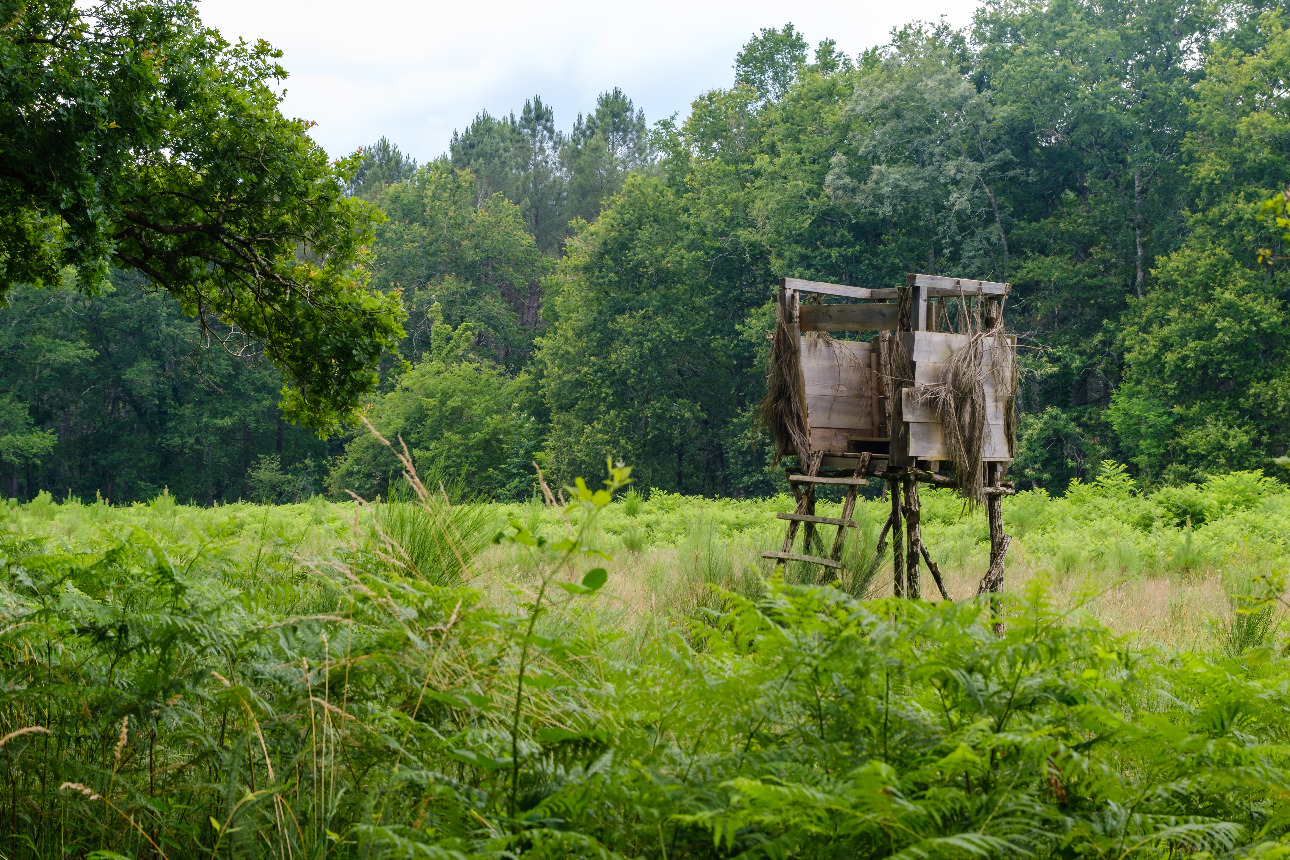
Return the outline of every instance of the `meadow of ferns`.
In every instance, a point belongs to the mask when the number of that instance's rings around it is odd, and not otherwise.
[[[0,510],[0,858],[112,858],[837,857],[1290,857],[1290,668],[1279,632],[1283,561],[1290,556],[1290,492],[1253,473],[1220,476],[1203,485],[1141,493],[1121,470],[1107,466],[1099,479],[1055,499],[1036,491],[1007,500],[1006,517],[1017,544],[1000,636],[988,604],[892,600],[868,565],[883,502],[866,503],[841,582],[818,584],[798,569],[777,577],[755,557],[781,534],[772,514],[789,501],[719,501],[581,489],[563,512],[534,505],[451,505],[439,491],[369,508],[315,501],[295,506],[187,508],[166,497],[124,508],[42,498]],[[1158,626],[1138,636],[1096,608],[1107,593],[1148,583],[1171,594],[1190,594],[1204,620],[1193,648],[1172,647],[1170,602]],[[950,591],[965,598],[985,540],[983,517],[934,492],[923,499],[929,541],[960,574]]]

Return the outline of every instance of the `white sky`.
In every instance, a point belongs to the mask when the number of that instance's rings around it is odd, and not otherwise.
[[[232,40],[263,38],[284,51],[283,64],[290,73],[282,108],[285,114],[317,121],[312,135],[335,157],[386,136],[422,163],[446,151],[453,129],[464,129],[482,108],[495,115],[520,110],[526,98],[538,93],[554,108],[557,126],[568,130],[578,112],[588,112],[598,93],[619,85],[652,122],[676,112],[685,117],[692,99],[705,90],[731,85],[735,53],[758,29],[792,22],[812,45],[832,37],[849,56],[886,41],[891,29],[913,20],[935,21],[943,15],[954,27],[969,24],[975,0],[907,0],[903,2],[820,0],[717,2],[710,0],[649,0],[632,4],[567,0],[543,4],[510,0],[360,0],[200,0],[202,19]]]

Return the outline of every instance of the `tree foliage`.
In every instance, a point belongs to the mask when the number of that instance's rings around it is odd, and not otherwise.
[[[762,391],[773,282],[784,275],[867,286],[893,285],[911,270],[1011,282],[1006,320],[1022,339],[1021,446],[1012,476],[1059,492],[1109,456],[1130,464],[1147,481],[1195,480],[1224,469],[1266,468],[1290,446],[1285,275],[1286,50],[1282,13],[1254,3],[986,2],[968,28],[915,23],[894,31],[889,43],[848,58],[827,38],[813,48],[793,25],[759,31],[737,55],[730,86],[699,94],[684,120],[666,119],[652,126],[621,89],[610,89],[563,131],[551,105],[535,95],[517,113],[479,114],[438,159],[421,166],[386,138],[337,166],[324,163],[299,126],[281,119],[269,83],[282,73],[265,46],[227,45],[201,27],[173,28],[136,70],[106,56],[103,39],[191,18],[191,9],[120,1],[87,7],[29,6],[11,13],[15,34],[42,15],[88,22],[60,44],[10,38],[7,71],[23,98],[21,67],[48,58],[43,92],[83,83],[80,72],[96,68],[102,92],[148,103],[127,125],[113,99],[67,101],[66,117],[119,179],[105,199],[93,224],[53,211],[12,173],[47,149],[53,183],[72,175],[66,137],[15,131],[22,110],[5,115],[18,143],[3,153],[2,192],[13,196],[2,246],[28,250],[3,253],[3,267],[47,279],[68,261],[85,291],[102,282],[91,261],[151,265],[187,310],[234,349],[259,341],[296,390],[285,402],[306,425],[336,427],[323,402],[367,403],[380,350],[380,391],[391,392],[407,365],[423,360],[436,302],[447,324],[473,331],[472,357],[496,362],[507,379],[528,378],[537,449],[559,477],[587,471],[610,455],[632,458],[639,480],[662,489],[728,494],[766,493],[776,486],[753,414]],[[48,482],[38,462],[61,459],[65,437],[49,413],[15,393],[0,418],[8,475]],[[238,275],[217,236],[257,224],[277,255],[257,282]],[[213,227],[184,206],[218,193],[230,214]],[[150,197],[152,227],[125,216],[141,210],[144,186],[188,195]],[[270,313],[244,324],[224,312],[251,313],[267,300]],[[184,171],[194,158],[220,162],[208,175]],[[118,150],[127,139],[147,157],[123,160]],[[402,335],[391,325],[401,306],[412,322]],[[370,250],[370,286],[366,275],[351,263]],[[314,307],[315,298],[345,295],[340,304]],[[85,251],[101,239],[116,257]]]
[[[536,431],[534,418],[525,412],[527,378],[509,379],[496,365],[468,357],[474,334],[468,323],[455,328],[446,323],[438,303],[430,307],[426,342],[419,359],[370,410],[372,425],[400,451],[405,444],[420,472],[468,478],[467,492],[480,497],[520,498],[527,496]],[[362,433],[349,443],[328,479],[337,495],[352,491],[370,499],[390,495],[392,477],[396,486],[403,471],[394,453],[370,433]]]
[[[496,192],[483,196],[480,179],[471,171],[455,169],[445,160],[435,160],[403,181],[387,185],[376,199],[388,219],[378,227],[373,252],[377,287],[390,293],[399,291],[412,319],[400,354],[413,361],[425,350],[429,306],[439,302],[449,323],[456,326],[469,319],[481,349],[514,371],[528,358],[536,331],[540,327],[541,281],[548,267],[532,235],[526,231],[522,209]]]
[[[1259,249],[1281,244],[1278,226],[1261,218],[1268,195],[1290,185],[1290,170],[1278,154],[1290,146],[1290,102],[1283,83],[1290,78],[1290,38],[1279,16],[1266,15],[1259,26],[1265,43],[1253,54],[1218,46],[1190,107],[1192,130],[1184,144],[1189,157],[1185,170],[1196,200],[1183,246],[1159,260],[1152,276],[1164,287],[1151,291],[1127,313],[1124,339],[1125,383],[1113,396],[1110,417],[1125,448],[1146,475],[1184,479],[1213,470],[1259,467],[1286,450],[1290,409],[1290,319],[1285,306],[1290,284],[1285,261]]]
[[[287,76],[267,43],[231,45],[202,25],[191,2],[111,0],[89,4],[49,0],[0,6],[0,87],[6,93],[0,113],[0,193],[4,214],[0,221],[0,299],[17,283],[58,283],[61,267],[75,266],[82,291],[98,291],[110,264],[140,272],[153,284],[170,292],[207,333],[237,350],[261,348],[288,376],[282,402],[295,419],[322,432],[336,429],[376,384],[375,363],[401,334],[398,299],[370,292],[356,263],[378,214],[343,193],[351,162],[332,162],[306,135],[308,124],[282,116],[272,84]]]
[[[33,497],[41,489],[93,499],[97,493],[115,502],[144,501],[166,488],[181,501],[224,502],[251,497],[247,474],[263,456],[274,457],[279,468],[303,478],[320,468],[337,447],[284,420],[277,402],[282,383],[279,373],[264,359],[242,360],[203,345],[198,333],[169,294],[145,291],[139,275],[116,273],[98,296],[87,297],[70,283],[56,287],[14,287],[0,327],[0,454],[0,488],[9,497]]]

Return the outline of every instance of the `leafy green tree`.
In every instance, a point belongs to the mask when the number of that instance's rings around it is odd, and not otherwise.
[[[846,135],[822,118],[837,119],[851,94],[850,67],[825,52],[826,65],[806,69],[783,102],[760,105],[756,91],[747,83],[701,95],[684,125],[663,124],[658,136],[661,156],[657,176],[632,176],[606,205],[598,220],[571,239],[557,275],[552,278],[548,328],[535,358],[551,423],[544,451],[548,466],[561,478],[588,471],[609,455],[633,462],[637,479],[651,487],[701,493],[765,493],[775,486],[766,474],[767,450],[753,417],[764,388],[765,334],[771,324],[772,247],[767,238],[780,237],[827,270],[831,261],[811,250],[847,216],[822,191],[835,143]],[[798,231],[815,224],[820,230],[804,237]],[[769,179],[792,176],[790,184]]]
[[[405,359],[415,361],[427,347],[431,327],[427,314],[432,304],[441,304],[445,318],[454,326],[469,320],[480,348],[514,371],[527,359],[540,324],[541,280],[549,266],[525,226],[520,209],[497,193],[481,200],[478,181],[471,171],[456,169],[442,158],[420,169],[406,181],[387,186],[377,200],[389,219],[378,227],[373,252],[377,286],[388,291],[400,290],[411,317],[401,353]]]
[[[938,272],[1008,279],[1007,205],[996,192],[1013,177],[1013,158],[1002,138],[991,94],[977,89],[941,33],[912,28],[903,31],[879,64],[858,80],[849,109],[853,123],[849,145],[835,156],[824,188],[842,205],[853,208],[859,217],[885,221],[883,242],[906,271]]]
[[[1121,0],[1105,3],[1065,0],[1061,2],[987,3],[976,17],[971,33],[973,52],[971,73],[981,89],[989,91],[999,118],[1001,141],[1015,160],[1016,170],[998,192],[1006,222],[1010,212],[1015,223],[1008,231],[1011,264],[1007,277],[1014,285],[1010,316],[1017,328],[1031,332],[1044,350],[1027,354],[1040,401],[1067,411],[1078,424],[1092,431],[1120,376],[1115,342],[1117,321],[1133,298],[1146,294],[1153,259],[1173,251],[1186,231],[1182,216],[1188,190],[1182,175],[1182,144],[1190,124],[1186,102],[1203,68],[1203,48],[1217,32],[1216,6],[1176,0],[1145,5]]]
[[[546,253],[558,252],[564,236],[565,218],[565,178],[559,167],[559,155],[565,137],[555,129],[554,110],[537,96],[526,101],[517,126],[520,143],[523,201],[514,201],[520,206],[527,224],[539,247]]]
[[[0,119],[0,300],[18,283],[58,283],[60,268],[73,265],[86,295],[99,291],[110,265],[139,271],[155,286],[169,290],[208,336],[233,344],[250,337],[283,371],[289,382],[282,399],[294,419],[322,432],[336,429],[376,384],[376,362],[401,336],[398,299],[371,293],[357,264],[377,214],[343,193],[353,161],[332,162],[307,136],[308,123],[283,117],[274,83],[286,77],[275,50],[264,43],[231,45],[201,23],[194,4],[177,0],[101,0],[89,3],[46,0],[0,5],[0,88],[5,94]]]
[[[789,22],[782,29],[764,28],[747,43],[737,55],[735,65],[736,85],[746,85],[755,92],[759,100],[776,101],[783,97],[806,62],[808,47],[806,39]]]
[[[555,476],[565,481],[612,456],[634,463],[634,474],[648,486],[683,492],[716,492],[727,488],[721,437],[745,398],[737,396],[732,324],[743,317],[739,306],[718,300],[709,276],[711,257],[689,207],[694,203],[677,195],[659,178],[631,176],[598,221],[570,240],[567,255],[555,277],[548,333],[541,338],[535,359],[551,421],[544,457]]]
[[[0,472],[9,495],[30,499],[40,490],[89,498],[99,494],[116,502],[147,501],[168,486],[176,499],[206,504],[248,497],[247,474],[260,456],[276,456],[285,469],[299,473],[306,458],[318,465],[337,448],[307,430],[283,420],[278,402],[282,378],[263,357],[238,357],[203,342],[177,302],[165,292],[147,291],[138,273],[116,273],[98,296],[88,297],[76,289],[69,272],[68,283],[55,287],[14,287],[0,316]]]
[[[1010,476],[1033,489],[1043,488],[1061,494],[1074,480],[1091,481],[1108,450],[1105,434],[1100,436],[1075,420],[1068,412],[1052,406],[1021,415],[1018,430],[1018,455],[1010,468]]]
[[[398,146],[392,143],[385,137],[381,137],[377,142],[360,150],[361,159],[349,183],[350,193],[370,202],[388,185],[409,180],[417,170],[416,160],[401,152]]]
[[[512,499],[526,497],[532,490],[531,460],[536,448],[537,426],[523,406],[528,378],[510,379],[494,364],[469,357],[469,348],[475,336],[468,323],[455,328],[446,324],[438,304],[431,307],[429,341],[418,363],[399,378],[395,388],[370,409],[371,424],[396,446],[405,443],[422,474],[437,472],[461,479],[466,490],[474,495]],[[349,443],[329,478],[329,486],[338,497],[351,491],[367,498],[390,494],[391,480],[400,481],[401,469],[394,455],[372,434],[361,434]]]
[[[38,466],[54,450],[57,440],[51,430],[34,428],[27,405],[13,399],[12,395],[0,396],[0,468],[8,473],[9,481],[5,490],[10,498],[18,498],[20,476],[25,470]]]
[[[479,176],[481,200],[499,192],[520,208],[526,226],[544,253],[553,255],[559,252],[565,229],[565,176],[558,160],[565,138],[555,127],[554,112],[538,95],[526,101],[519,117],[494,118],[482,111],[464,133],[454,132],[450,149],[452,164],[459,168],[469,168]]]
[[[1183,247],[1162,259],[1152,273],[1156,286],[1129,312],[1123,336],[1126,384],[1115,393],[1109,415],[1125,446],[1145,475],[1187,480],[1225,470],[1267,467],[1290,446],[1290,403],[1290,267],[1274,253],[1258,251],[1283,241],[1276,223],[1261,219],[1269,195],[1290,185],[1290,170],[1283,156],[1290,144],[1290,101],[1283,84],[1290,75],[1290,37],[1279,16],[1268,15],[1262,21],[1263,43],[1247,53],[1220,45],[1209,62],[1191,107],[1194,129],[1187,139],[1188,171],[1197,203]]]
[[[464,132],[454,131],[449,148],[450,159],[454,167],[471,170],[479,182],[478,191],[482,199],[499,193],[514,203],[523,198],[520,190],[522,173],[517,125],[513,112],[509,117],[494,117],[485,110],[478,114]]]
[[[593,221],[599,214],[602,202],[620,188],[628,173],[644,169],[650,164],[652,154],[644,112],[635,108],[633,102],[617,87],[598,96],[596,110],[585,117],[578,115],[562,156],[568,178],[568,217]]]

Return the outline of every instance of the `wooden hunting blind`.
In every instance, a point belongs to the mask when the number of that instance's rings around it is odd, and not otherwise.
[[[1002,479],[1015,452],[1015,338],[1004,332],[1003,313],[1008,284],[911,273],[902,288],[872,289],[794,279],[781,280],[763,418],[776,437],[775,458],[796,457],[787,474],[796,499],[796,511],[777,515],[789,522],[782,550],[762,554],[782,564],[790,559],[840,569],[841,551],[860,487],[876,476],[887,481],[893,508],[880,537],[874,565],[884,552],[888,534],[894,534],[895,594],[919,597],[919,557],[925,560],[942,595],[948,598],[941,576],[921,538],[917,483],[955,488],[970,505],[985,504],[990,522],[991,563],[979,591],[999,590],[1009,538],[1003,534],[1000,497],[1013,491]],[[815,516],[815,488],[825,483],[847,486],[841,518]],[[837,526],[837,535],[827,556],[816,527]],[[796,535],[804,524],[803,553],[792,551]],[[903,521],[907,539],[898,539]]]

